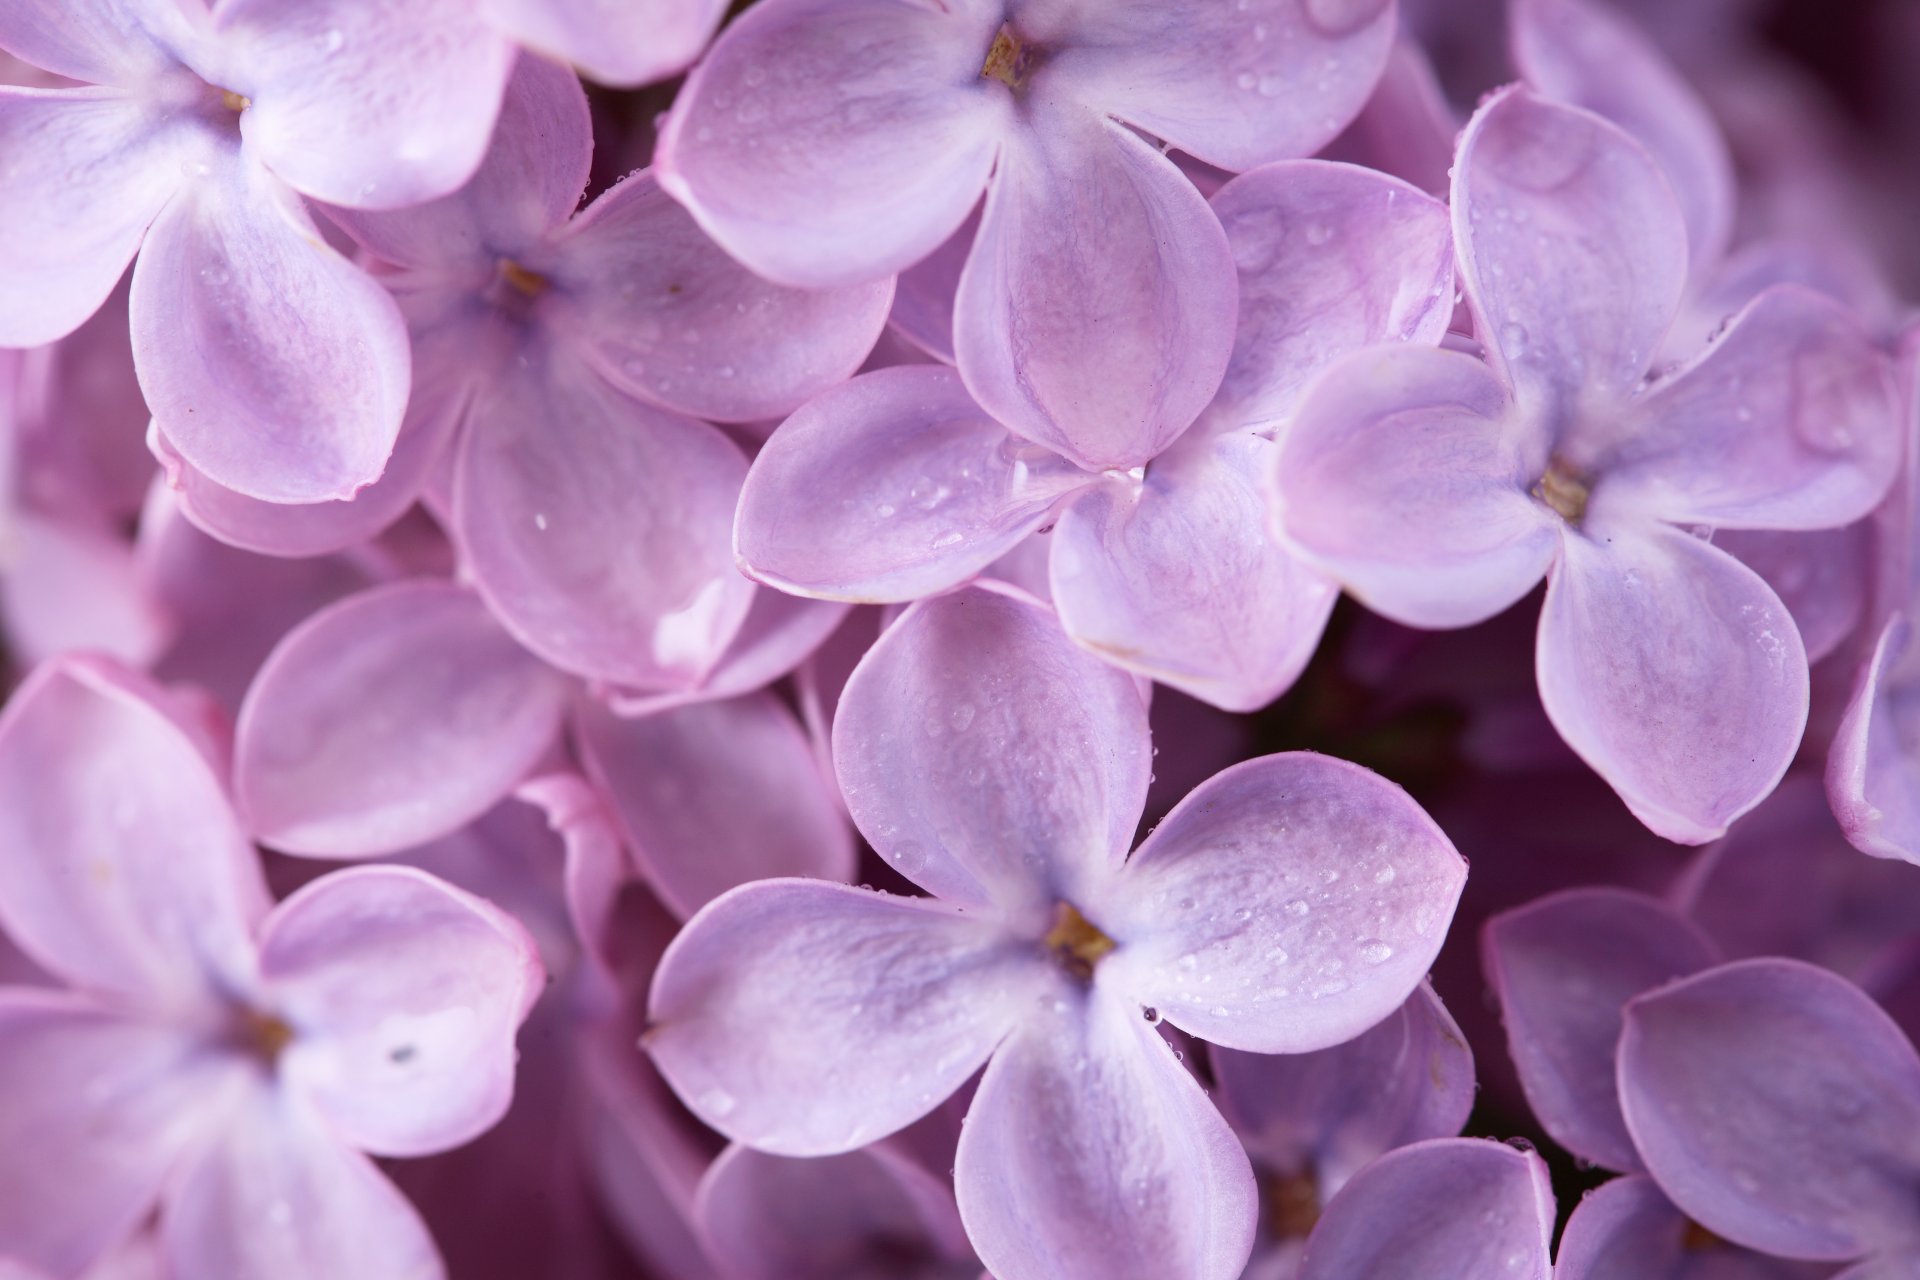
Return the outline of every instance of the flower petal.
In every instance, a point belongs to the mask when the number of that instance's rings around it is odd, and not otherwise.
[[[174,623],[163,603],[155,598],[141,572],[134,549],[119,532],[77,521],[47,520],[22,510],[12,516],[12,528],[1,535],[8,542],[0,557],[0,618],[12,658],[22,665],[52,659],[75,649],[105,654],[137,668],[147,667],[166,650],[173,637]]]
[[[1524,410],[1546,421],[1562,421],[1589,401],[1608,404],[1637,389],[1666,330],[1677,315],[1687,270],[1686,228],[1670,185],[1650,155],[1634,139],[1598,115],[1550,102],[1518,86],[1491,96],[1470,121],[1460,141],[1451,200],[1461,271],[1480,337],[1496,367],[1506,373]]]
[[[1038,955],[985,920],[942,903],[809,880],[759,880],[709,902],[680,932],[660,962],[649,999],[650,1026],[642,1043],[678,1096],[706,1123],[733,1139],[777,1155],[827,1155],[856,1149],[925,1115],[971,1076],[1022,1014],[1045,976]]]
[[[850,609],[846,604],[799,598],[767,587],[754,590],[746,618],[715,666],[699,686],[685,690],[645,693],[607,691],[603,700],[623,717],[645,715],[677,706],[750,694],[795,671],[838,627]]]
[[[1228,182],[1209,202],[1224,227],[1239,274],[1239,319],[1231,363],[1208,416],[1217,421],[1268,426],[1289,417],[1308,379],[1347,351],[1385,342],[1437,343],[1446,330],[1453,308],[1452,230],[1444,204],[1398,180],[1357,166],[1319,161],[1293,161],[1265,166]]]
[[[394,446],[406,405],[410,366],[406,330],[396,305],[380,285],[327,246],[294,196],[256,165],[235,156],[221,158],[188,183],[156,220],[135,266],[130,301],[134,353],[143,391],[164,433],[195,468],[227,488],[267,501],[310,502],[347,497],[379,477]]]
[[[568,225],[555,247],[554,279],[567,304],[566,322],[576,330],[609,380],[638,395],[689,415],[718,421],[741,422],[782,416],[809,398],[842,383],[860,367],[884,326],[894,287],[889,279],[834,289],[797,289],[767,282],[727,255],[644,171],[617,184]]]
[[[1895,675],[1910,645],[1911,624],[1904,614],[1888,620],[1862,667],[1829,754],[1826,777],[1828,794],[1835,814],[1849,841],[1863,852],[1920,863],[1920,786],[1916,786],[1910,726],[1920,720],[1920,693]]]
[[[663,79],[687,67],[702,52],[727,9],[726,0],[635,0],[611,5],[602,0],[483,0],[481,8],[490,22],[522,43],[572,63],[591,79],[615,87],[634,87]]]
[[[1248,1257],[1257,1218],[1256,1188],[1245,1153],[1191,1075],[1175,1059],[1172,1050],[1134,1010],[1097,990],[1052,1002],[1048,1012],[1027,1018],[993,1057],[967,1115],[955,1162],[956,1189],[963,1219],[981,1262],[1002,1280],[1234,1280]]]
[[[355,1148],[390,1156],[421,1155],[457,1146],[490,1127],[507,1109],[513,1089],[516,1030],[543,989],[544,971],[534,941],[513,916],[414,867],[380,866],[346,869],[315,880],[280,904],[261,930],[261,973],[267,996],[295,1032],[280,1065],[286,1086],[301,1091],[326,1118],[330,1131]]]
[[[166,0],[13,0],[0,15],[0,48],[30,65],[66,78],[100,84],[119,83],[175,62],[167,47],[187,24],[186,16]]]
[[[1110,480],[1095,486],[1065,510],[1052,537],[1050,588],[1063,624],[1076,641],[1109,661],[1225,709],[1246,712],[1266,705],[1290,686],[1313,655],[1339,589],[1275,541],[1265,527],[1264,479],[1275,447],[1255,435],[1182,441],[1152,463],[1142,483]]]
[[[1444,1138],[1391,1151],[1357,1174],[1329,1204],[1308,1239],[1298,1280],[1477,1280],[1496,1275],[1514,1280],[1547,1280],[1551,1271],[1548,1248],[1556,1211],[1544,1163],[1534,1154],[1485,1140]]]
[[[952,370],[937,366],[908,366],[867,373],[812,400],[777,429],[755,460],[741,494],[734,544],[742,565],[757,577],[781,589],[824,597],[868,601],[912,600],[958,583],[978,573],[1048,519],[1062,498],[1093,479],[1050,454],[1016,439],[978,407]]]
[[[806,288],[863,283],[902,270],[936,248],[964,220],[987,181],[1010,110],[1006,96],[980,72],[1001,17],[1000,7],[975,1],[932,7],[891,0],[785,0],[756,7],[730,26],[685,82],[660,137],[655,156],[661,182],[729,253],[768,279]]]
[[[1856,1257],[1881,1244],[1910,1239],[1920,1213],[1912,1196],[1920,1138],[1920,1059],[1897,1025],[1857,987],[1825,970],[1793,960],[1761,959],[1726,964],[1630,1003],[1619,1051],[1619,1089],[1628,1126],[1653,1178],[1684,1212],[1721,1237],[1781,1256],[1837,1260]]]
[[[355,857],[390,852],[443,836],[483,813],[520,781],[555,741],[568,692],[565,681],[505,634],[473,593],[449,583],[420,579],[374,588],[324,608],[290,632],[275,649],[248,692],[237,729],[235,786],[251,830],[279,850],[316,856]]]
[[[1683,917],[1655,899],[1620,889],[1592,888],[1557,893],[1493,917],[1483,929],[1483,968],[1500,1002],[1508,1046],[1530,1108],[1551,1137],[1578,1158],[1611,1170],[1632,1171],[1642,1167],[1620,1114],[1615,1079],[1615,1053],[1625,1003],[1634,996],[1713,965],[1717,958],[1713,944]]]
[[[1716,530],[1713,544],[1727,551],[1761,576],[1790,611],[1801,634],[1811,665],[1830,655],[1852,636],[1865,616],[1875,566],[1870,522],[1860,521],[1840,528],[1814,531]]]
[[[1069,103],[1052,103],[1035,98],[1032,123],[1011,135],[1002,153],[955,304],[954,351],[970,392],[990,414],[1019,434],[1093,471],[1142,465],[1178,436],[1212,399],[1234,345],[1236,279],[1227,240],[1206,202],[1166,156],[1111,119]]]
[[[1565,1226],[1556,1257],[1555,1280],[1730,1280],[1816,1280],[1828,1271],[1752,1252],[1717,1240],[1705,1243],[1698,1238],[1705,1233],[1682,1214],[1651,1179],[1638,1175],[1614,1179],[1583,1195]]]
[[[1457,352],[1400,346],[1357,353],[1333,367],[1308,391],[1285,435],[1276,470],[1279,524],[1286,538],[1377,612],[1414,627],[1456,627],[1482,621],[1508,608],[1534,587],[1562,541],[1549,511],[1525,494],[1526,477],[1545,461],[1543,440],[1514,413],[1500,382],[1483,364]]]
[[[1640,820],[1666,839],[1697,844],[1712,840],[1772,790],[1795,755],[1806,720],[1809,694],[1805,653],[1790,614],[1755,573],[1699,539],[1662,526],[1609,534],[1589,524],[1592,535],[1566,537],[1564,557],[1551,574],[1539,630],[1537,672],[1542,704],[1564,740],[1619,793]]]
[[[936,895],[959,904],[1052,909],[1055,899],[1075,900],[1102,881],[1123,857],[1144,804],[1151,760],[1146,710],[1134,680],[1074,646],[1045,607],[1005,589],[980,585],[923,601],[909,609],[870,649],[845,685],[833,728],[834,761],[849,812],[875,849],[903,874]]]
[[[251,933],[269,902],[256,855],[237,826],[218,777],[191,737],[162,707],[160,691],[108,660],[68,658],[36,670],[9,699],[0,726],[0,923],[25,953],[50,971],[74,983],[164,1007],[244,985],[253,965]]]
[[[1129,860],[1095,920],[1120,946],[1099,970],[1100,979],[1194,1035],[1228,1047],[1268,1053],[1319,1050],[1352,1038],[1390,1015],[1416,989],[1439,949],[1466,877],[1466,865],[1438,827],[1399,787],[1358,766],[1317,754],[1300,752],[1260,757],[1226,769],[1189,793]]]
[[[584,701],[575,713],[576,740],[585,766],[611,802],[641,874],[668,907],[683,919],[726,890],[753,880],[781,876],[808,876],[841,881],[852,879],[856,859],[850,830],[797,720],[776,695],[762,692],[732,699],[696,704],[628,720]]]
[[[679,688],[699,683],[715,665],[744,618],[754,590],[727,555],[727,535],[747,463],[736,446],[707,424],[652,409],[613,389],[592,371],[556,354],[529,354],[527,366],[510,369],[477,404],[458,455],[453,522],[478,588],[508,631],[555,666],[590,679],[645,688]]]

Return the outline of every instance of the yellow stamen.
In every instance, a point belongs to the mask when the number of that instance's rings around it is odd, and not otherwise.
[[[276,1062],[280,1054],[295,1038],[295,1030],[278,1016],[249,1009],[241,1013],[240,1036],[243,1045],[269,1064]]]
[[[1310,1234],[1322,1213],[1317,1182],[1311,1173],[1303,1172],[1270,1178],[1266,1187],[1266,1200],[1274,1234],[1283,1239],[1303,1239]]]
[[[1090,978],[1097,963],[1116,948],[1117,944],[1069,903],[1061,902],[1056,909],[1052,927],[1044,939],[1045,946],[1053,952],[1067,970],[1083,980]]]
[[[998,80],[1012,89],[1020,89],[1029,77],[1031,70],[1031,51],[1004,25],[997,33],[989,49],[981,70],[981,77]]]
[[[1533,496],[1546,504],[1574,526],[1580,525],[1587,509],[1590,493],[1589,485],[1556,459],[1533,488]]]
[[[1713,1232],[1688,1218],[1683,1229],[1681,1243],[1683,1250],[1690,1252],[1697,1252],[1721,1247],[1726,1243]]]
[[[221,90],[221,104],[227,109],[239,114],[251,106],[250,98],[230,90]]]
[[[529,297],[539,297],[549,286],[549,281],[545,276],[532,271],[509,259],[501,258],[498,268],[500,278],[519,292]]]

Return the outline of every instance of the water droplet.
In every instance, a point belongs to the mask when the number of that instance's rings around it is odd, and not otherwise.
[[[1142,1008],[1142,1016],[1149,1024],[1158,1025],[1161,1020],[1161,1016],[1159,1012],[1156,1008],[1150,1006],[1146,1006]]]
[[[723,1090],[716,1088],[705,1091],[697,1099],[697,1109],[715,1118],[722,1118],[732,1113],[737,1107],[737,1099]]]
[[[533,523],[538,530],[543,532],[547,530],[549,526],[548,517],[543,513],[536,513],[533,518]]]
[[[1390,865],[1384,865],[1375,872],[1373,878],[1376,884],[1384,885],[1393,882],[1397,874],[1395,868]]]
[[[976,713],[975,708],[970,704],[962,704],[954,707],[949,716],[949,720],[955,732],[963,732],[967,730],[974,720]]]
[[[1516,323],[1507,323],[1500,328],[1500,337],[1502,352],[1510,359],[1520,359],[1526,352],[1529,335],[1524,327]]]
[[[1333,234],[1331,227],[1325,223],[1311,223],[1306,229],[1305,236],[1309,244],[1316,246],[1324,245],[1329,242]]]
[[[1375,939],[1363,942],[1359,949],[1359,955],[1365,962],[1375,965],[1382,964],[1392,958],[1394,951],[1392,947],[1383,941]]]
[[[1258,77],[1250,72],[1242,72],[1236,78],[1236,84],[1243,90],[1253,90],[1258,82]]]
[[[320,47],[323,53],[329,55],[336,53],[345,45],[345,33],[337,28],[329,28],[320,38]]]
[[[1298,917],[1304,917],[1310,913],[1311,907],[1305,899],[1295,899],[1286,903],[1283,908],[1288,914]]]

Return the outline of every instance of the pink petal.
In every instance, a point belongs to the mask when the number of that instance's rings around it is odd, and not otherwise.
[[[1438,343],[1453,312],[1452,232],[1445,205],[1404,183],[1367,169],[1321,161],[1296,161],[1266,166],[1228,182],[1210,201],[1226,232],[1239,277],[1239,318],[1232,359],[1209,416],[1224,423],[1268,425],[1288,417],[1309,378],[1350,350],[1386,342]]]
[[[252,100],[239,119],[245,143],[277,176],[302,193],[336,205],[392,209],[449,194],[472,176],[485,151],[516,54],[513,45],[476,20],[465,0],[411,0],[402,6],[370,5],[349,0],[222,0],[215,13],[216,29],[236,74],[225,87]]]
[[[1858,988],[1828,971],[1793,960],[1759,959],[1722,966],[1635,1000],[1629,1007],[1619,1053],[1620,1097],[1629,1128],[1651,1174],[1682,1211],[1721,1237],[1773,1254],[1812,1259],[1847,1259],[1912,1236],[1917,1217],[1912,1192],[1920,1140],[1920,1059],[1897,1025]]]
[[[1260,0],[1256,4],[1187,10],[1148,0],[1116,0],[1067,19],[1046,35],[1066,46],[1047,72],[1077,98],[1222,169],[1237,170],[1321,150],[1364,105],[1384,69],[1397,25],[1393,0]]]
[[[1314,383],[1287,429],[1276,470],[1278,522],[1287,539],[1375,611],[1414,627],[1458,627],[1482,621],[1508,608],[1533,588],[1554,557],[1561,539],[1554,517],[1523,488],[1544,466],[1545,443],[1533,426],[1515,413],[1499,380],[1481,362],[1456,352],[1404,346],[1351,355]]]
[[[1762,293],[1733,322],[1723,339],[1637,404],[1630,434],[1601,465],[1607,472],[1595,502],[1630,503],[1676,523],[1788,529],[1828,528],[1860,519],[1878,504],[1896,475],[1901,448],[1900,414],[1887,361],[1858,322],[1836,302],[1799,286],[1777,286]]]
[[[1755,1253],[1721,1242],[1701,1243],[1700,1230],[1679,1211],[1653,1181],[1641,1175],[1613,1179],[1581,1197],[1565,1227],[1556,1256],[1555,1280],[1730,1280],[1817,1280],[1828,1271]]]
[[[130,308],[135,359],[144,393],[162,430],[191,465],[225,487],[265,501],[308,502],[347,497],[379,477],[392,450],[406,405],[409,371],[407,337],[398,309],[381,286],[327,247],[294,196],[255,164],[225,156],[188,184],[157,219],[134,269]]]
[[[1354,764],[1299,751],[1245,761],[1216,775],[1190,793],[1135,852],[1098,911],[1098,922],[1120,946],[1101,968],[1100,979],[1194,1035],[1228,1047],[1266,1053],[1312,1051],[1349,1040],[1393,1013],[1417,987],[1437,954],[1466,877],[1465,863],[1435,823],[1398,787]]]
[[[1426,50],[1405,31],[1396,40],[1372,96],[1344,132],[1320,153],[1323,158],[1356,163],[1403,180],[1428,193],[1444,197],[1449,186],[1455,139],[1461,122],[1438,78],[1433,62]]]
[[[1257,1216],[1256,1189],[1245,1153],[1205,1095],[1154,1029],[1131,1008],[1096,989],[1045,1002],[995,1053],[967,1115],[954,1168],[962,1217],[979,1258],[999,1280],[1167,1280],[1234,1280],[1249,1254]]]
[[[1106,480],[1068,507],[1052,536],[1051,593],[1070,636],[1109,661],[1228,710],[1246,711],[1265,706],[1292,684],[1314,652],[1339,589],[1275,542],[1265,528],[1263,480],[1276,448],[1256,435],[1235,434],[1215,439],[1184,440],[1150,464],[1144,482]]]
[[[0,579],[0,617],[13,658],[24,665],[48,660],[74,649],[105,654],[136,667],[148,667],[168,646],[175,626],[163,604],[152,596],[136,561],[133,548],[119,533],[85,523],[46,520],[24,512],[14,515]]]
[[[34,67],[71,79],[102,84],[119,83],[176,64],[167,46],[186,29],[185,15],[168,0],[13,0],[0,15],[0,48]]]
[[[1566,537],[1564,559],[1551,574],[1540,626],[1536,672],[1543,705],[1562,737],[1615,789],[1640,820],[1666,839],[1696,844],[1715,838],[1774,788],[1795,754],[1806,720],[1809,694],[1806,661],[1799,634],[1785,608],[1753,571],[1695,537],[1661,526],[1610,534],[1589,525],[1587,534]]]
[[[793,715],[775,695],[763,692],[733,699],[686,706],[635,719],[625,719],[583,703],[573,721],[584,764],[613,805],[628,845],[644,878],[669,908],[684,919],[719,894],[748,881],[778,876],[809,876],[842,881],[853,878],[855,850],[846,821],[820,772],[809,743]]]
[[[290,853],[353,858],[396,850],[444,835],[483,813],[524,777],[555,740],[568,692],[567,683],[505,634],[473,593],[451,584],[420,579],[376,588],[325,608],[287,634],[256,678],[240,714],[236,748],[236,790],[251,829],[263,840]]]
[[[1687,272],[1686,229],[1671,188],[1657,164],[1635,140],[1599,116],[1544,100],[1521,87],[1488,98],[1462,133],[1454,174],[1452,208],[1461,269],[1479,336],[1496,368],[1505,370],[1525,411],[1551,421],[1566,417],[1590,401],[1623,398],[1636,389],[1677,311]]]
[[[1637,1170],[1642,1166],[1620,1115],[1613,1060],[1625,1003],[1634,996],[1713,965],[1718,957],[1712,943],[1683,917],[1655,899],[1613,888],[1592,888],[1557,893],[1493,917],[1483,930],[1483,968],[1500,1002],[1509,1048],[1530,1108],[1548,1134],[1578,1158],[1612,1170]]]
[[[1177,437],[1212,399],[1234,343],[1236,291],[1233,261],[1219,223],[1197,191],[1164,155],[1116,122],[1072,104],[1034,98],[1032,123],[1011,135],[1003,151],[956,301],[954,345],[968,388],[986,410],[1015,432],[1093,471],[1140,466]]]
[[[1883,628],[1869,657],[1862,665],[1828,757],[1826,783],[1835,816],[1852,845],[1875,856],[1920,862],[1920,785],[1916,787],[1911,725],[1920,719],[1915,706],[1920,702],[1900,668],[1910,646],[1911,624],[1905,615],[1894,615]]]
[[[727,536],[747,461],[723,434],[703,423],[649,408],[612,388],[595,373],[557,354],[529,352],[527,367],[513,367],[477,405],[458,455],[454,521],[478,589],[510,632],[553,665],[590,679],[647,688],[675,689],[697,684],[712,670],[745,617],[753,591],[727,554]]]
[[[257,858],[233,818],[219,778],[190,735],[162,708],[160,691],[106,659],[70,658],[38,669],[13,694],[0,721],[0,887],[0,924],[34,961],[69,981],[166,1008],[245,985],[253,965],[252,928],[268,907]]]
[[[838,627],[850,608],[843,604],[804,599],[766,588],[755,589],[746,618],[719,660],[697,688],[651,693],[608,691],[603,700],[621,716],[638,716],[692,703],[736,697],[756,691],[796,670]]]
[[[1617,124],[1648,149],[1676,193],[1684,218],[1692,272],[1697,280],[1720,261],[1731,233],[1736,195],[1732,162],[1727,143],[1706,104],[1661,52],[1657,44],[1604,5],[1577,0],[1521,0],[1511,6],[1510,33],[1515,60],[1529,83],[1548,97],[1591,110]]]
[[[784,590],[857,601],[908,601],[954,585],[980,572],[1049,518],[1064,498],[1093,478],[1048,453],[1011,436],[973,401],[953,370],[930,365],[886,369],[863,375],[813,400],[780,426],[757,457],[742,490],[734,543],[742,564],[758,578]]]
[[[220,1096],[234,1082],[222,1065],[178,1030],[106,1013],[81,997],[0,987],[0,1122],[0,1257],[14,1256],[60,1276],[77,1275],[147,1218],[171,1173],[218,1121]]]
[[[957,231],[930,254],[899,274],[889,320],[890,328],[924,352],[949,365],[954,362],[953,311],[960,280],[978,232],[980,211],[977,206]]]
[[[0,345],[27,347],[52,341],[74,331],[107,300],[152,223],[182,184],[180,169],[195,153],[189,134],[157,122],[151,110],[135,99],[107,89],[25,89],[0,86],[0,154],[7,155],[7,181],[0,185]]]
[[[1355,1176],[1327,1206],[1307,1242],[1298,1280],[1478,1280],[1495,1275],[1514,1280],[1548,1280],[1551,1270],[1548,1248],[1556,1213],[1545,1165],[1536,1155],[1486,1140],[1445,1138],[1408,1146],[1385,1155]]]
[[[1871,577],[1875,569],[1870,524],[1865,520],[1836,529],[1810,531],[1716,530],[1713,544],[1730,553],[1761,576],[1790,611],[1801,634],[1810,663],[1816,663],[1838,649],[1857,630],[1866,613]]]
[[[827,1155],[856,1149],[925,1115],[973,1074],[1026,1010],[1038,985],[1046,981],[1042,959],[985,919],[928,899],[902,898],[817,880],[763,880],[729,892],[701,909],[669,947],[653,980],[644,1046],[682,1101],[701,1119],[730,1138],[777,1155]]]
[[[787,0],[757,7],[730,26],[687,80],[661,134],[655,156],[661,182],[729,253],[768,279],[806,288],[857,284],[900,271],[930,252],[960,225],[985,185],[1011,111],[1001,87],[980,74],[1001,16],[999,8],[974,1],[936,8],[890,0]]]
[[[606,85],[632,87],[665,79],[693,62],[705,47],[728,7],[723,0],[634,0],[616,5],[603,0],[483,0],[481,9],[491,23],[524,44],[571,62],[589,77]]]
[[[891,280],[831,289],[797,289],[769,283],[730,258],[645,171],[618,183],[569,225],[556,246],[555,283],[570,294],[565,320],[590,347],[607,378],[636,394],[690,415],[718,421],[740,422],[783,416],[811,397],[842,383],[858,369],[882,331],[892,296]]]
[[[163,1246],[174,1275],[233,1277],[238,1280],[440,1280],[444,1273],[439,1256],[417,1212],[367,1157],[345,1146],[300,1101],[278,1091],[254,1089],[223,1135],[185,1169],[170,1193],[160,1222]]]
[[[423,872],[407,867],[361,867],[332,873],[296,892],[276,909],[261,931],[261,973],[267,997],[296,1033],[282,1063],[283,1079],[326,1116],[330,1131],[354,1147],[389,1156],[421,1155],[459,1145],[493,1125],[507,1109],[513,1089],[516,1030],[543,987],[544,972],[533,940],[512,916]]]
[[[1044,908],[1099,885],[1125,854],[1143,806],[1151,761],[1146,711],[1133,679],[1074,646],[1045,607],[1005,589],[981,585],[920,602],[883,633],[847,681],[832,729],[837,776],[855,823],[880,855],[921,887],[957,904]]]

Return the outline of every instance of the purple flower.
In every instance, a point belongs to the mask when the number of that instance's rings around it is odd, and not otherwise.
[[[779,1155],[824,1155],[856,1149],[928,1112],[985,1063],[954,1166],[960,1210],[980,1260],[1002,1280],[1044,1276],[1234,1277],[1246,1259],[1255,1224],[1255,1189],[1244,1152],[1155,1027],[1162,1020],[1227,1047],[1300,1053],[1345,1041],[1387,1016],[1412,992],[1436,952],[1464,879],[1464,865],[1441,833],[1399,789],[1351,765],[1307,753],[1250,760],[1202,784],[1131,857],[1125,854],[1145,796],[1151,750],[1136,684],[1075,647],[1043,606],[1001,588],[979,586],[918,603],[881,637],[849,681],[833,729],[839,778],[857,825],[889,864],[935,896],[915,899],[797,879],[750,884],[711,902],[672,944],[654,980],[646,1045],[672,1087],[702,1118],[733,1139]]]
[[[164,694],[105,662],[76,659],[40,669],[13,697],[0,724],[0,922],[25,952],[71,989],[6,988],[0,1001],[0,1250],[64,1275],[79,1271],[130,1233],[160,1203],[160,1236],[172,1270],[181,1274],[275,1277],[414,1276],[438,1272],[437,1254],[417,1215],[363,1153],[409,1157],[453,1147],[487,1128],[506,1110],[514,1081],[514,1032],[541,988],[541,962],[528,935],[504,912],[409,868],[360,868],[321,878],[274,907],[201,743],[168,712]]]
[[[1462,270],[1488,364],[1456,352],[1401,347],[1353,356],[1316,381],[1285,439],[1277,471],[1280,523],[1287,538],[1375,609],[1414,626],[1462,626],[1503,611],[1547,577],[1536,664],[1541,700],[1559,732],[1657,834],[1688,843],[1708,841],[1768,793],[1791,761],[1807,717],[1807,661],[1793,618],[1763,580],[1698,534],[1718,528],[1808,529],[1842,525],[1866,513],[1886,490],[1898,446],[1886,362],[1857,323],[1832,301],[1793,286],[1767,290],[1734,320],[1725,337],[1680,372],[1643,384],[1650,360],[1677,309],[1686,270],[1684,226],[1667,183],[1641,146],[1602,119],[1513,88],[1488,101],[1461,138],[1452,203]]]

